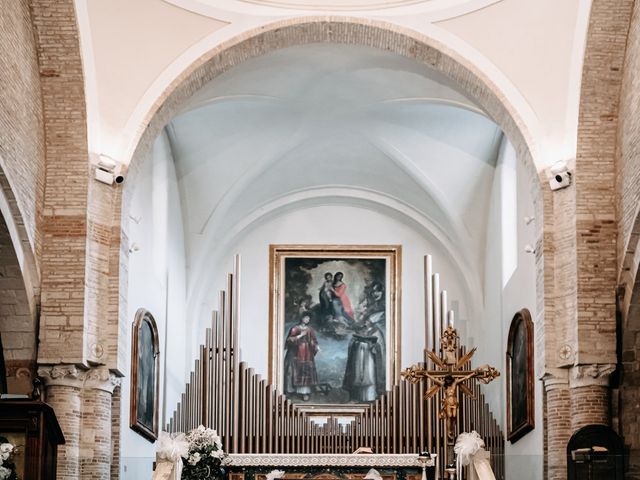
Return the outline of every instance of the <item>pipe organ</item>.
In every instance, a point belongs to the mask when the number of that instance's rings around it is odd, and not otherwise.
[[[402,454],[426,451],[437,453],[439,459],[446,458],[446,441],[439,414],[442,394],[425,401],[425,383],[412,384],[403,380],[372,403],[365,405],[355,414],[349,414],[346,422],[344,413],[323,413],[321,419],[313,411],[293,403],[239,358],[238,339],[238,308],[239,260],[236,256],[234,273],[227,276],[227,288],[219,294],[219,309],[213,312],[211,327],[206,330],[206,337],[177,407],[166,426],[168,432],[187,431],[201,424],[214,429],[221,435],[225,451],[231,453],[258,453],[349,454],[361,447],[370,447],[375,453]],[[485,442],[497,480],[504,480],[504,435],[491,411],[479,384],[473,382],[468,385],[476,399],[461,395],[458,419],[458,432],[477,430]],[[440,290],[438,274],[432,274],[431,259],[429,255],[425,259],[425,348],[437,352],[440,347],[440,336],[454,313],[447,308],[447,292]],[[433,367],[425,352],[424,363],[427,368]],[[440,479],[444,476],[444,465],[439,462]],[[466,354],[466,347],[460,347],[459,356]]]

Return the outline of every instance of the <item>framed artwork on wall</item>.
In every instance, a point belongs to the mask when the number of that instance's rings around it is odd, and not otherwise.
[[[156,323],[150,312],[140,308],[136,314],[132,331],[131,383],[130,392],[130,427],[144,437],[153,442],[158,438],[159,382],[159,341]]]
[[[270,245],[270,381],[295,404],[347,410],[372,402],[397,382],[399,365],[401,245]]]
[[[507,439],[513,444],[535,427],[535,401],[534,378],[534,348],[533,323],[530,313],[526,308],[516,314],[511,323],[508,337],[506,358],[507,378],[506,386],[507,390]]]

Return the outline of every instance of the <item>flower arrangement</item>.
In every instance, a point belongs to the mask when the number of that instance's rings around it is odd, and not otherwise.
[[[192,430],[186,436],[189,446],[187,455],[182,457],[185,459],[181,477],[184,480],[201,480],[224,476],[223,462],[226,456],[222,448],[221,439],[215,431],[200,425],[199,427]]]
[[[4,439],[4,437],[0,437],[0,480],[16,480],[18,479],[15,466],[13,462],[13,455],[15,451],[15,446]]]

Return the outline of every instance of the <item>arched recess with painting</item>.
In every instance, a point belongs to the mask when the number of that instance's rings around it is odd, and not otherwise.
[[[552,260],[551,237],[542,239],[553,204],[540,187],[541,178],[528,145],[534,141],[512,104],[469,63],[437,48],[430,39],[388,25],[314,18],[272,25],[221,46],[195,62],[153,107],[130,164],[122,202],[121,288],[127,293],[120,309],[120,325],[129,325],[134,311],[145,303],[156,319],[167,364],[162,365],[161,413],[165,423],[175,405],[210,317],[234,253],[242,254],[240,354],[266,377],[268,345],[255,343],[255,338],[268,338],[268,244],[403,244],[401,366],[415,362],[423,347],[423,327],[421,255],[433,252],[466,343],[481,346],[478,361],[488,361],[503,369],[509,321],[518,309],[529,307],[537,324],[545,325],[554,313],[545,301],[544,267]],[[535,405],[540,427],[514,448],[543,452],[542,401]],[[503,423],[504,388],[498,385],[487,390],[489,400]],[[539,379],[549,365],[544,356],[546,337],[536,338],[536,371]],[[123,434],[123,448],[146,448],[140,440]],[[528,291],[528,296],[515,305],[515,291]],[[123,405],[128,405],[128,394],[123,387]],[[535,331],[552,333],[553,325]]]

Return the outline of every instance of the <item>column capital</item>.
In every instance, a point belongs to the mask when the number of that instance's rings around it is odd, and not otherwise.
[[[106,367],[98,367],[90,369],[86,372],[85,387],[104,391],[112,394],[115,388],[121,384],[121,379],[113,373]]]
[[[584,365],[577,365],[571,368],[570,381],[570,388],[576,388],[590,386],[598,386],[607,387],[609,384],[609,377],[616,369],[616,364],[586,364]]]
[[[105,391],[109,393],[113,393],[114,388],[120,385],[121,381],[114,373],[110,372],[108,368],[103,366],[92,368],[88,370],[79,369],[74,364],[61,364],[57,365],[44,365],[39,367],[37,373],[44,380],[45,386],[66,386],[80,389],[85,388],[91,388]]]
[[[555,368],[547,371],[542,377],[542,379],[545,389],[547,392],[559,389],[569,389],[569,372],[565,369]]]
[[[80,370],[73,364],[61,364],[57,365],[44,365],[39,367],[36,374],[43,379],[45,386],[64,386],[77,388],[81,389],[84,381],[84,371]]]

